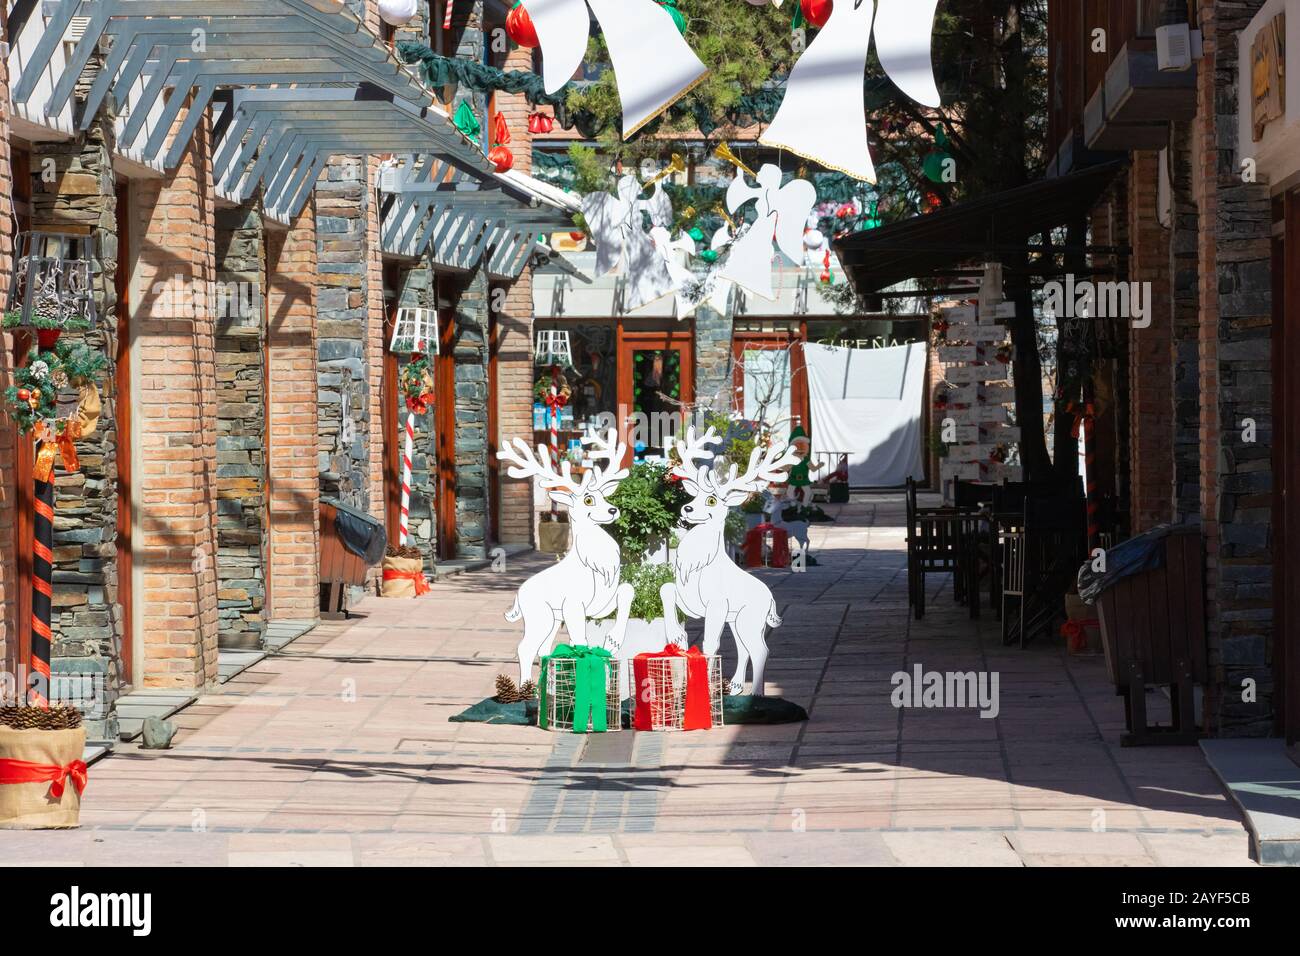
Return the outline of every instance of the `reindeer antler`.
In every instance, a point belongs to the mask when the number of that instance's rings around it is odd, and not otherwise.
[[[715,472],[715,483],[720,494],[736,491],[754,492],[761,489],[766,485],[784,480],[786,469],[800,461],[798,453],[789,445],[774,444],[765,449],[760,446],[755,448],[751,454],[748,466],[743,475],[737,475],[738,469],[733,463],[725,481],[718,483]]]
[[[620,466],[627,452],[626,444],[618,441],[617,429],[612,428],[603,436],[595,429],[582,438],[582,444],[591,448],[586,457],[586,463],[589,470],[584,481],[584,487],[602,489],[622,481],[629,475],[629,470]],[[602,460],[606,463],[604,467],[593,464]]]
[[[498,460],[509,461],[513,465],[507,470],[510,477],[519,479],[535,477],[540,477],[542,486],[549,490],[562,489],[576,494],[581,491],[581,486],[572,479],[569,461],[563,461],[561,472],[557,474],[549,463],[549,453],[544,445],[538,444],[535,454],[527,443],[517,437],[506,441],[506,446],[497,453]]]
[[[722,444],[722,440],[711,425],[704,436],[698,437],[694,425],[688,427],[685,442],[677,441],[675,446],[682,463],[673,469],[673,474],[680,478],[698,480],[702,477],[700,473],[705,469],[705,462],[711,462],[716,455],[706,446]]]

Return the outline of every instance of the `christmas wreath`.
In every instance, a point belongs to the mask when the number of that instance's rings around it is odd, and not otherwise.
[[[20,434],[27,435],[48,422],[61,435],[69,421],[77,417],[75,413],[67,419],[58,419],[58,397],[60,390],[68,387],[80,389],[83,395],[78,408],[85,404],[90,391],[94,393],[94,407],[98,411],[98,392],[94,381],[107,364],[103,353],[82,342],[72,343],[58,341],[48,351],[32,347],[26,364],[14,371],[14,384],[4,391],[7,410],[17,423]]]
[[[417,414],[425,414],[434,401],[435,385],[432,373],[432,368],[428,356],[421,353],[414,353],[402,370],[399,384],[409,410]]]

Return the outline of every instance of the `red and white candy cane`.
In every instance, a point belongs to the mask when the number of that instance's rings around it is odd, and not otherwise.
[[[452,28],[452,24],[454,11],[454,0],[446,0],[446,6],[443,27],[444,30],[448,31]]]
[[[404,546],[408,545],[409,533],[409,509],[412,474],[412,461],[414,437],[414,426],[415,412],[408,412],[405,429],[405,443],[403,455],[403,473],[401,487],[400,530],[399,545]]]

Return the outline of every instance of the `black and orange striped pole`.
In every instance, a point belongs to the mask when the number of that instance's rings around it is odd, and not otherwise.
[[[34,480],[35,519],[33,528],[32,597],[29,689],[28,701],[30,705],[48,709],[51,673],[51,634],[53,510],[54,506],[54,485],[52,474],[49,480]]]

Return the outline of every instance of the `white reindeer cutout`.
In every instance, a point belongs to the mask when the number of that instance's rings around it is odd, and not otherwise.
[[[694,499],[682,508],[682,519],[690,526],[673,555],[674,583],[661,587],[661,598],[670,629],[676,621],[675,606],[690,618],[704,620],[703,654],[716,655],[724,625],[729,625],[737,646],[738,664],[729,688],[732,695],[743,693],[747,666],[753,661],[753,696],[764,696],[764,669],[768,653],[766,631],[781,624],[771,591],[761,580],[735,565],[725,545],[725,522],[729,509],[743,502],[750,494],[784,478],[786,470],[799,459],[790,447],[775,444],[766,450],[756,447],[742,476],[734,463],[725,475],[696,462],[712,460],[714,454],[705,447],[721,443],[713,428],[698,440],[694,427],[687,430],[687,442],[676,442],[682,464],[672,470]],[[686,645],[685,630],[678,624],[674,642]]]
[[[524,441],[515,437],[497,457],[512,464],[507,473],[514,478],[540,477],[552,500],[568,508],[572,540],[570,551],[558,563],[532,576],[520,587],[513,607],[505,615],[508,621],[524,620],[524,635],[518,647],[521,685],[531,677],[533,663],[542,649],[550,646],[562,622],[572,645],[587,645],[587,622],[617,612],[614,626],[605,643],[612,651],[622,644],[635,591],[632,585],[620,582],[621,562],[619,545],[603,526],[618,519],[620,511],[607,500],[629,472],[619,466],[626,453],[626,446],[618,442],[616,430],[611,429],[605,439],[594,434],[582,440],[593,447],[586,462],[588,469],[580,484],[572,478],[569,462],[564,462],[558,475],[549,464],[549,451],[540,444],[535,454]],[[605,467],[595,463],[603,459]]]

